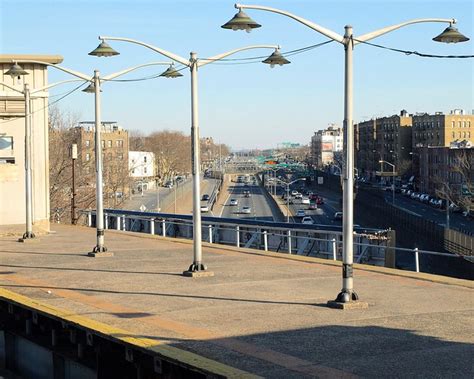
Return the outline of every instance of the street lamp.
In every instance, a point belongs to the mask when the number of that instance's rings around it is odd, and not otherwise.
[[[302,178],[289,182],[284,181],[278,178],[274,178],[275,180],[280,182],[286,185],[286,190],[287,208],[287,223],[289,223],[289,189],[291,185],[299,181],[305,181],[306,179],[307,178]]]
[[[240,48],[223,53],[203,60],[199,60],[196,52],[191,52],[189,60],[177,55],[155,46],[133,39],[118,37],[99,36],[101,43],[96,49],[89,53],[89,55],[98,56],[109,56],[118,54],[112,47],[104,48],[104,44],[106,40],[112,40],[132,43],[143,46],[169,58],[189,68],[191,73],[191,139],[192,161],[193,189],[193,262],[186,271],[182,275],[194,277],[214,275],[210,272],[206,272],[207,268],[202,261],[201,221],[200,200],[200,166],[199,147],[200,143],[198,119],[198,89],[197,74],[198,68],[222,59],[238,52],[253,49],[275,49],[274,53],[262,62],[272,66],[276,65],[281,65],[291,63],[279,53],[279,46],[271,45],[257,45]],[[170,72],[161,74],[165,77],[172,78],[177,76],[175,69]],[[242,18],[247,23],[249,21]]]
[[[93,86],[90,86],[83,91],[95,93],[95,146],[96,168],[96,214],[97,244],[88,255],[91,256],[112,256],[113,254],[108,252],[104,244],[103,192],[102,169],[102,158],[100,134],[100,127],[101,123],[100,116],[100,82],[110,80],[140,68],[155,65],[170,65],[170,62],[153,62],[132,67],[100,78],[99,71],[95,69],[93,79],[88,75],[60,66],[41,61],[31,60],[22,60],[22,63],[35,64],[40,64],[57,69],[87,82],[92,82]],[[27,239],[36,237],[32,231],[32,192],[31,169],[31,134],[30,90],[28,84],[24,83],[24,90],[20,91],[3,83],[2,84],[16,91],[24,94],[25,98],[25,165],[26,177],[25,181],[26,193],[26,231],[22,239]],[[28,74],[15,62],[5,74],[16,77]],[[31,93],[40,92],[60,84],[78,80],[68,80],[56,83],[34,90]]]
[[[357,45],[406,26],[418,23],[435,22],[448,23],[449,27],[433,39],[438,42],[451,43],[463,42],[469,39],[463,35],[452,25],[456,23],[456,19],[447,19],[431,18],[411,20],[362,35],[356,38],[353,34],[352,26],[346,24],[343,36],[310,21],[285,11],[265,6],[234,4],[241,14],[243,9],[250,9],[261,10],[276,13],[288,17],[341,44],[345,51],[345,84],[344,107],[344,132],[346,163],[344,172],[343,203],[343,287],[336,299],[336,303],[348,303],[359,299],[353,288],[353,199],[354,135],[352,115],[353,111],[353,48]],[[242,16],[237,15],[221,27],[226,29],[239,30],[245,29],[249,31],[260,26],[247,15]],[[245,23],[246,17],[250,20]]]
[[[395,203],[395,165],[387,161],[383,160],[379,160],[379,163],[383,164],[384,162],[392,167],[392,202],[393,206]]]

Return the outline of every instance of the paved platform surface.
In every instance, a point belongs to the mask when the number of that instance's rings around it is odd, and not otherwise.
[[[41,241],[23,244],[8,236],[0,238],[0,286],[4,288],[82,316],[130,331],[135,334],[183,349],[254,374],[271,378],[316,377],[381,377],[474,378],[474,287],[472,282],[454,279],[358,265],[355,270],[355,287],[361,298],[369,303],[369,309],[344,311],[327,308],[325,303],[337,296],[341,283],[341,269],[338,263],[316,259],[206,245],[203,251],[204,261],[216,276],[194,279],[180,275],[192,261],[192,246],[189,241],[179,241],[116,231],[106,231],[106,245],[115,255],[110,258],[89,258],[84,255],[95,245],[95,230],[82,227],[52,225],[55,233],[41,237]]]

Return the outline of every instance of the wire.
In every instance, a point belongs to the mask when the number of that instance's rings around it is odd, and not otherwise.
[[[34,111],[29,114],[30,116],[45,109],[47,109],[65,98],[78,90],[86,84],[90,82],[89,81],[85,81],[80,84],[80,85],[69,91],[62,96],[56,100],[50,103],[46,106],[42,108],[38,109]],[[0,124],[7,124],[7,123],[15,121],[22,118],[25,118],[25,114],[21,116],[15,117],[10,119],[6,121],[0,122]]]
[[[388,50],[396,52],[403,53],[406,55],[416,55],[421,57],[430,58],[444,58],[453,59],[459,58],[457,59],[470,58],[474,58],[474,55],[442,55],[428,54],[422,53],[415,51],[411,51],[394,48],[389,47],[372,43],[366,41],[362,41],[355,39],[353,40],[358,42],[366,44],[371,46]]]
[[[224,58],[220,59],[208,58],[198,58],[198,60],[211,61],[215,61],[223,62],[221,64],[232,64],[227,62],[240,62],[244,61],[246,63],[258,63],[256,62],[247,62],[249,61],[258,60],[268,58],[266,54],[265,56],[260,56],[241,58]],[[327,41],[313,45],[308,46],[301,48],[284,52],[282,52],[282,55],[287,56],[295,55],[301,53],[317,48],[330,43],[335,42],[332,40],[327,40]],[[234,63],[237,64],[243,64],[241,63]]]

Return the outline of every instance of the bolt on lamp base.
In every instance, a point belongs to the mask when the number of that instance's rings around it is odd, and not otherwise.
[[[189,268],[187,271],[183,271],[183,276],[190,277],[209,277],[214,276],[214,273],[210,271],[207,271],[207,266],[201,263],[198,263],[194,262]]]
[[[347,310],[346,309],[368,309],[368,303],[366,302],[359,301],[359,297],[355,291],[342,290],[338,295],[336,299],[332,301],[327,301],[327,306],[331,308]]]
[[[106,247],[97,245],[97,246],[94,247],[92,251],[87,254],[90,257],[111,257],[115,255],[111,252],[108,252]]]

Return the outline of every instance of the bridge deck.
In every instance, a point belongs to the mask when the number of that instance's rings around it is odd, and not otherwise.
[[[326,308],[325,303],[339,293],[341,281],[340,264],[322,260],[215,246],[204,247],[204,261],[216,273],[214,277],[191,279],[180,275],[192,261],[192,246],[189,241],[168,240],[153,236],[107,231],[105,244],[116,256],[107,258],[89,258],[84,255],[95,243],[95,229],[54,225],[56,233],[42,237],[40,241],[27,244],[16,243],[13,237],[0,238],[0,286],[48,305],[68,310],[69,314],[130,331],[135,335],[164,345],[186,350],[218,362],[261,376],[286,378],[307,376],[430,377],[473,377],[474,309],[473,282],[366,266],[355,266],[355,286],[361,298],[369,303],[369,309],[343,311]]]

